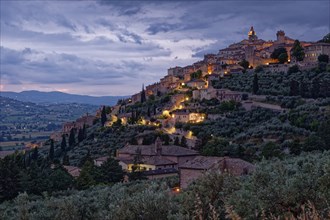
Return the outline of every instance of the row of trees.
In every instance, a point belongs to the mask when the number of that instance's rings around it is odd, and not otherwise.
[[[118,162],[114,158],[110,157],[99,167],[94,165],[95,164],[88,153],[84,161],[85,161],[78,178],[74,179],[61,164],[57,163],[58,162],[53,163],[49,159],[45,159],[40,156],[37,149],[35,149],[30,157],[30,161],[27,162],[29,156],[21,153],[16,153],[0,160],[0,202],[14,198],[21,192],[26,192],[30,194],[40,195],[44,192],[52,193],[61,190],[65,190],[71,188],[82,189],[86,189],[92,186],[100,184],[111,184],[122,181],[124,177],[124,173]]]

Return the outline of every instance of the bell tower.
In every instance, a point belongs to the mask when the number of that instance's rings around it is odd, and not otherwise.
[[[248,37],[249,41],[254,41],[258,39],[258,38],[255,31],[254,32],[254,28],[255,27],[251,26],[250,31],[248,33]]]
[[[282,44],[285,43],[285,32],[283,30],[279,30],[276,35],[277,37],[277,42],[278,44]]]

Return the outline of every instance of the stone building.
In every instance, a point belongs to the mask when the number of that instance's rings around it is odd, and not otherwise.
[[[255,67],[259,65],[264,65],[276,62],[276,60],[271,59],[271,55],[274,50],[278,48],[282,47],[286,49],[288,53],[288,58],[290,61],[290,52],[294,44],[294,40],[286,36],[284,31],[281,30],[276,33],[276,41],[266,41],[258,38],[256,32],[252,26],[248,34],[248,38],[236,43],[230,45],[226,48],[219,51],[218,56],[222,62],[229,64],[236,64],[244,59],[249,62],[250,66]],[[312,43],[308,42],[301,41],[301,46],[306,47]]]
[[[186,84],[188,87],[200,89],[205,88],[205,87],[207,84],[204,80],[200,79],[193,79],[189,81]]]
[[[147,168],[158,169],[175,168],[192,159],[199,154],[198,152],[193,150],[178,146],[172,145],[163,145],[159,137],[155,140],[155,144],[149,145],[128,145],[122,148],[117,150],[117,153],[116,157],[119,161],[124,160],[129,160],[133,161],[135,156],[139,154],[139,151],[142,159],[143,163],[151,166]]]
[[[181,67],[176,66],[178,67],[169,68],[168,71],[168,76],[171,76],[182,77],[184,73],[183,70],[183,68]]]
[[[206,117],[205,114],[202,113],[190,112],[187,110],[174,110],[176,111],[172,111],[172,118],[174,121],[174,123],[180,122],[181,123],[198,123],[204,121]]]
[[[313,44],[304,48],[305,55],[304,62],[309,63],[317,63],[318,61],[318,56],[322,54],[328,55],[330,58],[330,43],[316,43],[314,44]]]
[[[254,165],[241,159],[236,158],[222,157],[214,157],[198,156],[193,159],[180,166],[179,165],[180,187],[185,188],[195,180],[203,175],[208,172],[214,172],[229,173],[236,176],[245,175],[251,173],[255,169]]]

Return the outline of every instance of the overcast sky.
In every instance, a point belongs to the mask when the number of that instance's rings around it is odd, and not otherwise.
[[[99,95],[129,95],[139,91],[143,83],[147,85],[157,81],[166,74],[169,67],[189,65],[202,58],[205,53],[214,53],[230,44],[246,38],[249,28],[253,25],[259,38],[266,40],[275,40],[277,30],[283,30],[291,38],[309,41],[319,40],[330,31],[330,0],[294,1],[277,0],[241,1],[136,1],[132,2],[126,1],[11,1],[1,0],[1,90],[6,91],[38,90],[45,91],[60,91],[78,94]]]

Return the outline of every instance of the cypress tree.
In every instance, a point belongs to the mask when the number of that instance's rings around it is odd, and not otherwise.
[[[258,78],[257,74],[255,72],[253,82],[253,94],[257,94],[259,89]]]
[[[75,134],[74,129],[72,129],[70,130],[69,139],[69,145],[71,148],[74,147],[75,143]]]
[[[54,140],[52,139],[50,139],[50,143],[49,158],[52,162],[54,158]]]
[[[299,82],[295,80],[291,80],[290,83],[290,94],[288,95],[292,96],[296,96],[299,95]]]
[[[313,99],[314,97],[314,99],[319,97],[320,89],[320,82],[318,78],[314,78],[316,79],[313,79],[311,89],[311,93]]]
[[[78,141],[80,144],[81,140],[82,142],[84,138],[84,134],[83,129],[80,128],[78,132]]]
[[[156,105],[154,105],[153,108],[153,114],[156,115]]]
[[[178,136],[177,138],[176,136],[174,143],[174,145],[179,146],[180,145],[179,140]]]
[[[306,81],[301,81],[300,84],[299,90],[300,96],[304,98],[308,98],[309,96],[309,89],[308,85]]]
[[[105,111],[105,106],[103,106],[101,114],[101,123],[103,127],[105,123],[107,121],[106,110]]]
[[[61,148],[62,152],[65,152],[66,150],[67,145],[65,135],[64,133],[62,136]]]
[[[292,56],[296,58],[297,61],[302,61],[304,59],[305,55],[304,50],[299,41],[300,40],[295,40],[292,50]]]
[[[142,87],[141,96],[141,103],[144,103],[146,100],[146,96],[144,88],[144,84]]]
[[[87,137],[86,124],[83,125],[83,131],[82,129],[83,133],[83,139],[85,139]]]
[[[38,147],[35,147],[33,150],[32,154],[31,159],[35,161],[38,160],[39,156]]]

